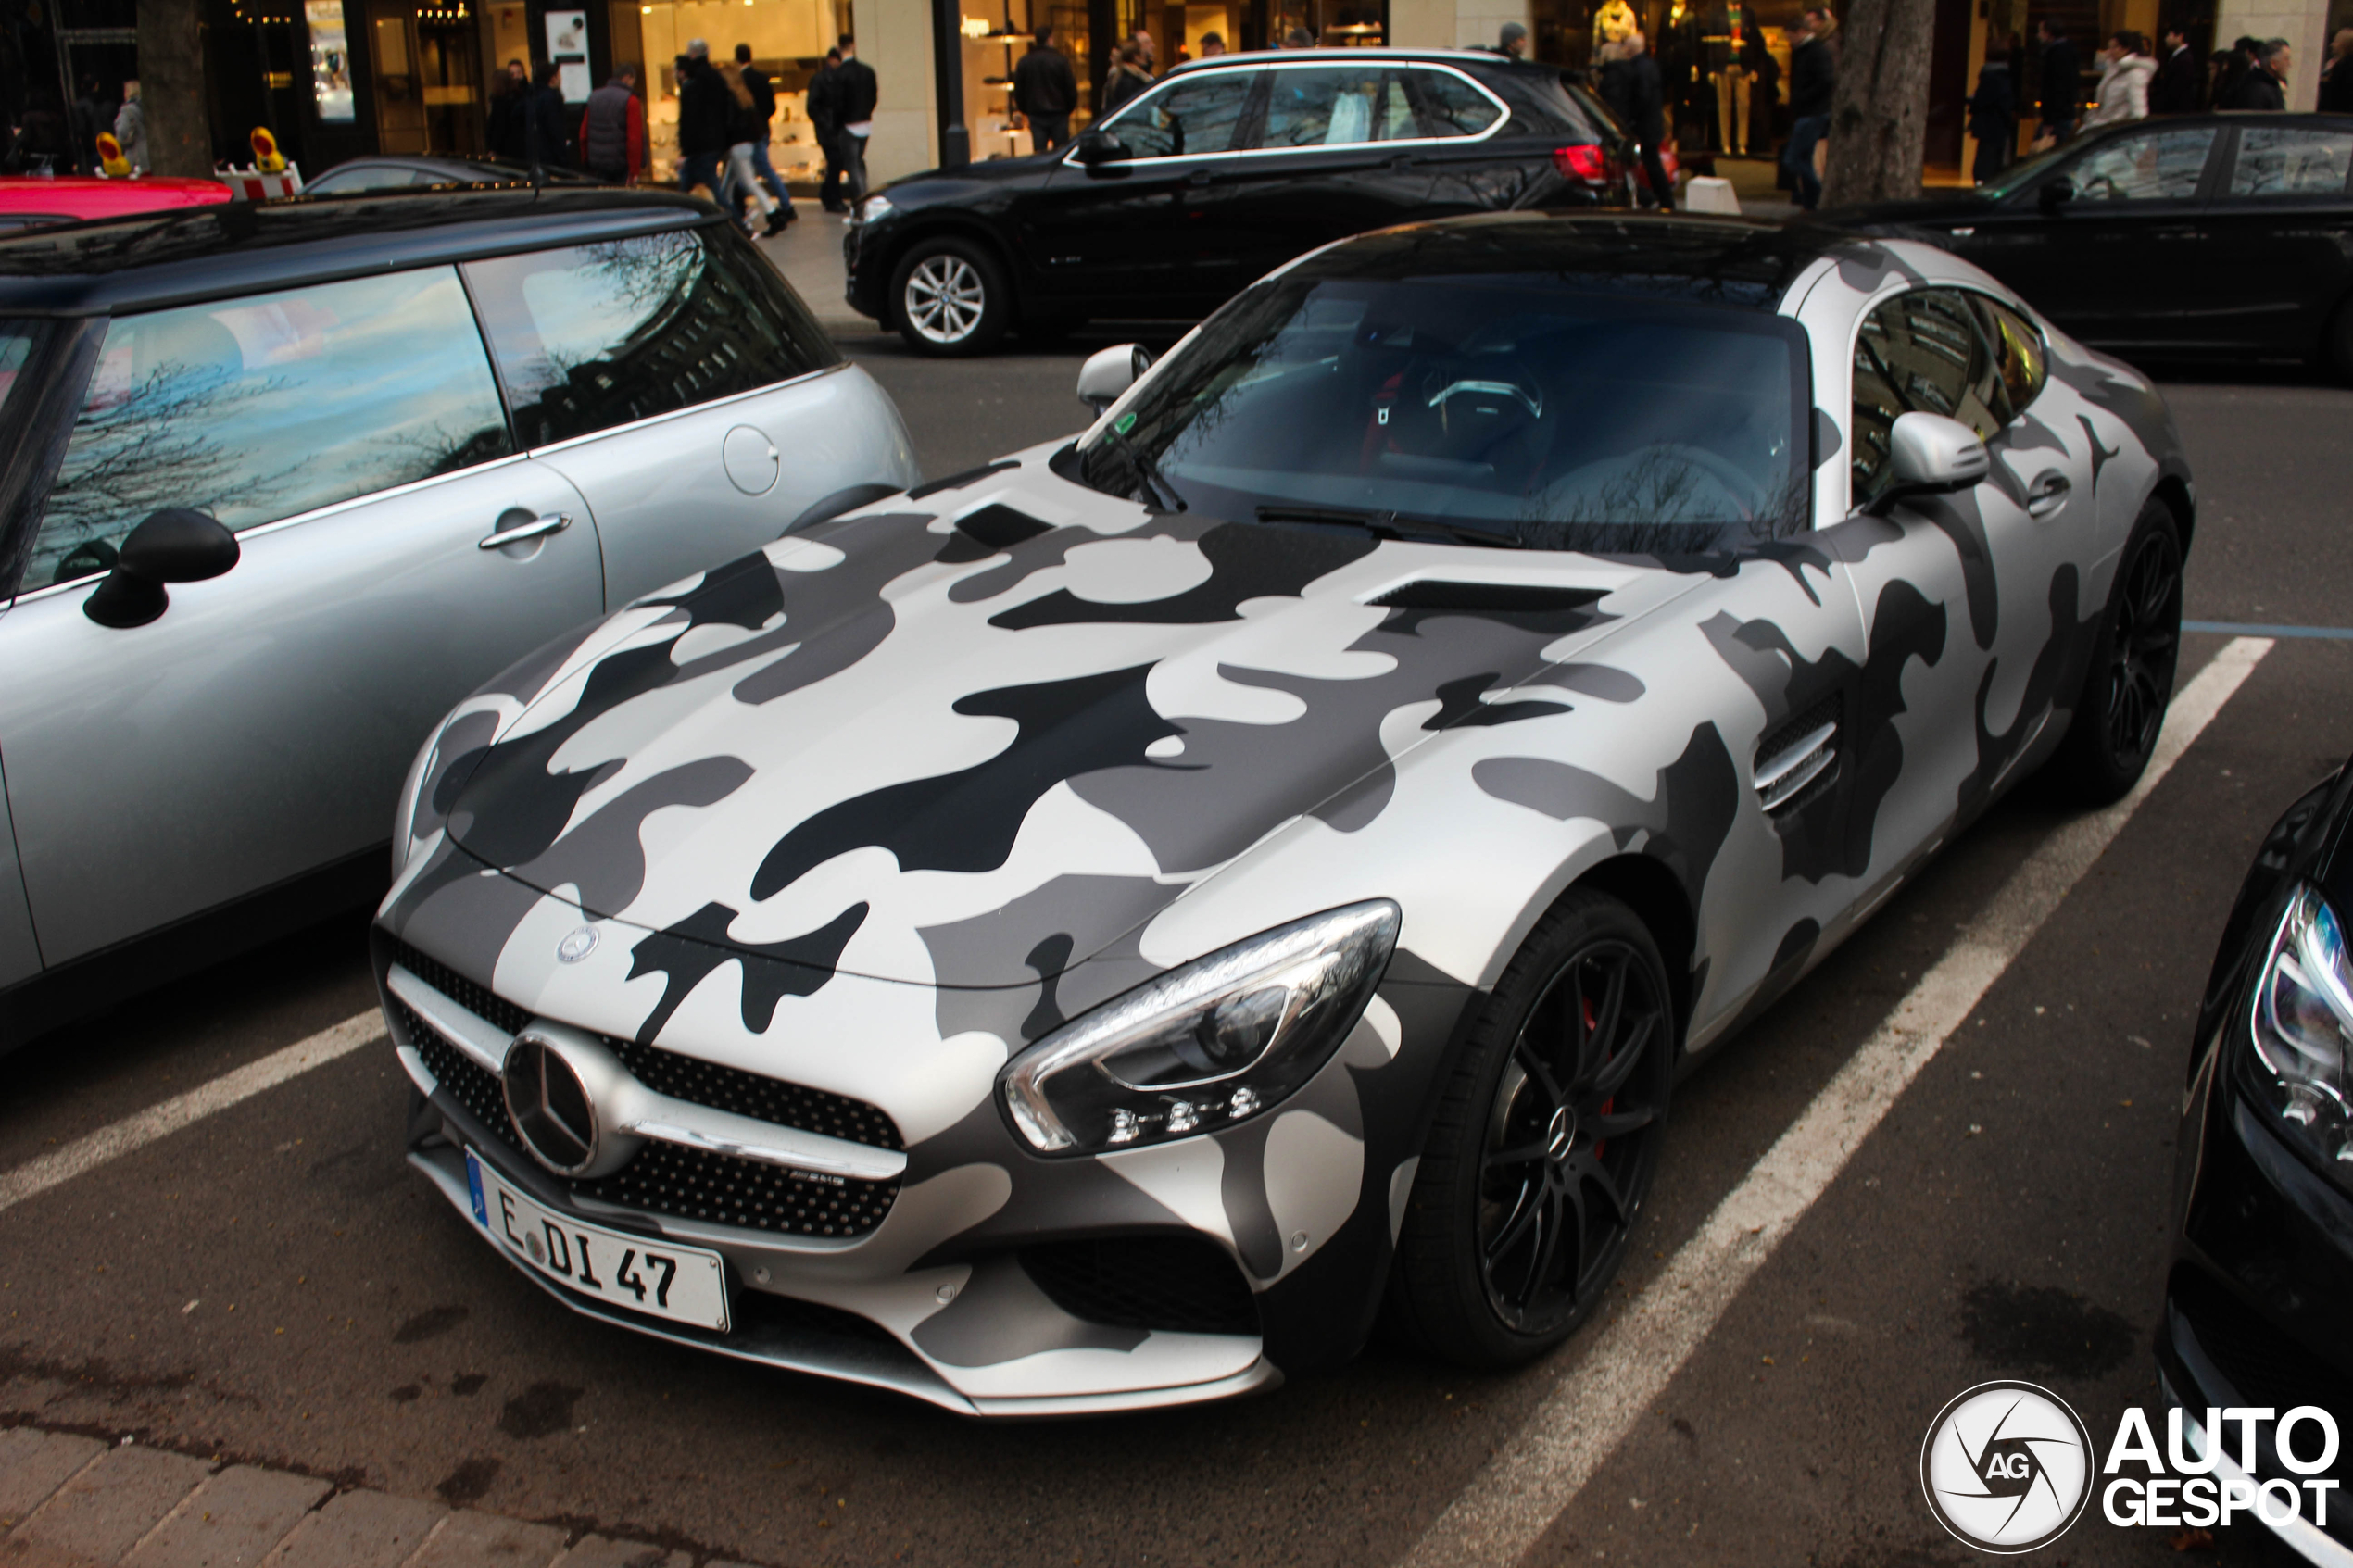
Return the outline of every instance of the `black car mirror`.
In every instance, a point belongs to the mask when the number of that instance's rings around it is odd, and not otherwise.
[[[1075,158],[1081,164],[1095,165],[1126,160],[1133,155],[1114,134],[1090,128],[1081,132],[1076,142]]]
[[[1083,363],[1078,376],[1076,389],[1079,401],[1099,414],[1124,395],[1152,363],[1152,356],[1139,345],[1125,344],[1097,351]]]
[[[2055,212],[2060,207],[2075,199],[2078,191],[2071,179],[2061,177],[2051,181],[2040,187],[2038,197],[2040,208],[2045,213]]]
[[[132,530],[123,542],[113,569],[83,604],[85,614],[97,624],[119,629],[141,626],[159,618],[170,605],[166,583],[203,581],[221,575],[237,564],[241,552],[236,536],[217,519],[197,510],[174,508],[155,511]]]

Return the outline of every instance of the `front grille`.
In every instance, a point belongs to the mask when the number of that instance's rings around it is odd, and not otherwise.
[[[510,1035],[522,1032],[532,1017],[526,1010],[500,998],[484,986],[466,978],[455,970],[404,943],[395,943],[393,959],[437,991]]]
[[[627,1165],[609,1176],[570,1184],[575,1193],[609,1203],[715,1224],[833,1237],[856,1236],[873,1230],[889,1210],[900,1188],[897,1181],[871,1182],[831,1177],[660,1141],[649,1141]]]
[[[1212,1242],[1191,1236],[1150,1236],[1050,1243],[1025,1248],[1018,1255],[1025,1271],[1049,1298],[1075,1318],[1113,1326],[1190,1333],[1255,1336],[1260,1331],[1254,1298],[1233,1261]]]
[[[613,1205],[709,1223],[794,1235],[846,1238],[866,1234],[878,1225],[895,1202],[900,1183],[838,1178],[658,1141],[651,1141],[621,1171],[591,1181],[555,1179],[573,1193]],[[650,1047],[607,1040],[648,1085],[678,1098],[895,1150],[904,1147],[897,1127],[878,1107]],[[507,1114],[500,1079],[458,1048],[396,997],[390,1002],[396,1020],[439,1085],[489,1135],[518,1153],[527,1153]],[[490,1017],[477,1003],[489,994],[475,986],[472,997],[451,989],[447,994],[480,1015]],[[450,973],[431,974],[405,949],[399,961],[431,984]],[[730,1097],[724,1100],[692,1092],[699,1087]]]

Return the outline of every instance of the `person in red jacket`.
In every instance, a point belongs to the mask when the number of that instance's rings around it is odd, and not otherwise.
[[[613,184],[630,184],[646,170],[647,142],[644,103],[635,94],[636,74],[634,67],[624,65],[600,88],[591,94],[580,125],[579,141],[583,168],[598,180]]]

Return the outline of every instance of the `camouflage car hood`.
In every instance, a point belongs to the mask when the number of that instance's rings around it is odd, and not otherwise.
[[[1344,833],[1372,821],[1389,799],[1393,759],[1445,731],[1567,712],[1579,683],[1612,675],[1563,661],[1692,581],[1648,563],[1464,550],[1161,514],[1070,484],[1033,459],[928,497],[940,510],[893,508],[822,525],[621,612],[584,641],[510,677],[443,734],[438,799],[419,803],[471,857],[594,915],[686,941],[871,978],[963,986],[1028,985],[1098,954],[1290,822],[1310,815]]]

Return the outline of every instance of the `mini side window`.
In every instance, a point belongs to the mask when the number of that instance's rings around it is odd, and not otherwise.
[[[1931,288],[1911,290],[1876,307],[1864,322],[1856,345],[1853,373],[1851,492],[1859,502],[1876,495],[1884,483],[1892,425],[1905,412],[1931,412],[1959,420],[1985,438],[1994,434],[2010,418],[2009,395],[1970,304],[1956,291]]]
[[[839,358],[779,278],[749,246],[712,226],[469,263],[465,270],[522,444],[535,448],[749,391],[834,363]]]
[[[239,531],[505,456],[512,446],[483,345],[455,270],[444,267],[118,318],[109,323],[21,583],[28,590],[109,571],[123,535],[151,512],[168,507],[195,508]]]
[[[2232,198],[2343,195],[2347,190],[2349,166],[2353,166],[2353,130],[2249,125],[2242,127],[2229,187]]]

